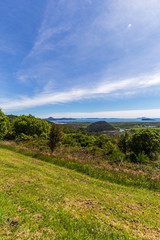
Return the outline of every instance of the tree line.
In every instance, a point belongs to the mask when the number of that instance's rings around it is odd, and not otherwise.
[[[52,153],[60,144],[66,147],[76,147],[89,149],[92,153],[99,152],[108,157],[112,156],[115,161],[120,161],[123,159],[128,159],[134,162],[143,162],[152,160],[156,160],[160,150],[160,135],[157,131],[150,129],[142,129],[132,134],[126,131],[117,136],[114,140],[104,135],[95,136],[97,135],[84,134],[80,131],[74,132],[73,128],[64,127],[64,131],[62,131],[62,127],[56,124],[37,118],[30,114],[29,116],[24,115],[12,118],[8,118],[0,109],[0,139],[3,140],[28,141],[35,139],[39,139],[48,145]]]

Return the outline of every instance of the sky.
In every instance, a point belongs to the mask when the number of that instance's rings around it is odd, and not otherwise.
[[[121,118],[146,117],[160,117],[160,0],[82,0],[6,0],[0,2],[0,107],[4,113],[17,115],[32,114],[38,117],[99,117],[108,118],[117,117]]]

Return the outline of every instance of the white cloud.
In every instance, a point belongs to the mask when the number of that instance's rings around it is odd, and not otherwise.
[[[17,73],[18,78],[24,83],[30,80],[32,88],[44,89],[40,93],[30,97],[18,97],[14,99],[9,99],[2,104],[3,110],[15,110],[51,104],[65,103],[78,100],[106,96],[112,97],[136,94],[142,90],[152,87],[160,85],[160,73],[150,74],[142,74],[136,77],[124,77],[131,72],[135,74],[144,71],[143,67],[152,69],[155,65],[156,59],[155,55],[157,54],[159,62],[159,57],[157,44],[149,47],[145,43],[148,36],[152,36],[154,31],[160,27],[159,15],[160,9],[160,0],[116,0],[110,1],[102,0],[100,5],[98,0],[86,0],[82,1],[76,0],[71,0],[55,1],[49,0],[39,32],[31,50],[25,58],[21,68]],[[102,70],[96,69],[96,74],[104,77],[98,77],[96,82],[93,71],[87,72],[88,63],[92,64],[92,60],[96,62],[93,65],[93,69],[102,62],[106,64]],[[71,72],[75,72],[79,67],[81,76],[74,79],[71,84],[74,87],[67,89],[63,86],[69,85]],[[155,61],[149,53],[153,52],[153,46],[156,50],[154,56]],[[88,85],[85,89],[81,79],[84,79]],[[142,45],[146,46],[145,53],[140,51]],[[109,75],[102,74],[110,68]],[[116,81],[114,76],[115,72],[118,76]],[[83,20],[82,16],[87,20],[83,22],[79,20]],[[54,87],[60,89],[55,92]],[[138,50],[133,47],[138,45]],[[52,79],[55,80],[52,86]],[[88,10],[84,10],[86,5]],[[81,11],[84,11],[81,16]],[[127,30],[132,28],[132,31]],[[149,60],[147,64],[147,57]]]
[[[84,72],[89,59],[92,65],[92,60],[96,61],[99,66],[98,59],[100,62],[103,58],[103,63],[106,62],[112,61],[112,70],[111,75],[114,73],[117,66],[112,59],[116,60],[120,56],[122,57],[118,64],[126,68],[129,61],[130,54],[127,58],[127,65],[122,55],[127,51],[136,52],[136,61],[138,61],[138,57],[141,56],[141,63],[145,65],[147,53],[145,57],[139,48],[137,53],[134,49],[134,44],[141,44],[145,46],[143,41],[147,41],[147,35],[152,37],[151,33],[160,27],[159,15],[160,9],[160,1],[156,0],[118,0],[108,1],[102,0],[100,5],[98,0],[93,1],[89,0],[78,1],[80,0],[71,0],[55,1],[49,0],[45,11],[43,20],[35,41],[32,48],[24,60],[21,69],[17,72],[20,73],[20,78],[23,82],[23,76],[25,76],[25,80],[29,79],[39,82],[43,79],[41,77],[45,71],[45,75],[46,83],[50,78],[51,73],[56,83],[60,80],[55,78],[55,67],[59,75],[64,69],[65,75],[65,81],[68,81],[67,72],[75,71],[75,69],[82,65],[84,68]],[[151,60],[148,65],[153,66],[156,64]],[[132,62],[135,62],[135,56],[131,56]],[[151,48],[146,47],[146,51],[154,47],[149,46]],[[85,77],[82,69],[81,74]],[[52,67],[46,70],[47,66]],[[70,66],[68,66],[68,62],[71,62]],[[132,31],[127,31],[128,29],[132,29]],[[123,48],[123,54],[120,52]],[[137,66],[134,66],[136,72]],[[105,68],[108,68],[107,63]],[[159,47],[155,46],[157,50]],[[86,81],[89,82],[90,78]]]
[[[8,99],[8,101],[2,103],[1,106],[3,110],[10,110],[10,111],[14,110],[27,108],[39,106],[43,106],[49,104],[55,104],[71,102],[89,98],[98,98],[100,97],[109,95],[110,98],[115,96],[113,95],[115,94],[124,95],[125,93],[129,94],[136,93],[145,89],[146,90],[150,89],[150,87],[159,86],[160,86],[160,73],[155,73],[151,75],[146,75],[138,76],[134,78],[123,79],[118,81],[111,82],[103,80],[102,82],[98,84],[91,88],[75,88],[61,92],[49,91],[50,86],[51,88],[50,81],[46,86],[46,87],[43,92],[32,97],[24,97],[18,98],[14,100],[12,99]]]

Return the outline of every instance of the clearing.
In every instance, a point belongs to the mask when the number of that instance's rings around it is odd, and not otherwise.
[[[89,177],[84,174],[48,163],[4,149],[0,149],[0,239],[4,240],[9,239],[15,240],[22,239],[55,239],[59,240],[64,239],[98,240],[103,239],[153,239],[160,240],[160,193],[149,190],[115,184],[106,181],[102,181]]]

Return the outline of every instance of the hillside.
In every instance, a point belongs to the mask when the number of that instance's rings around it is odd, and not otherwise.
[[[160,239],[160,223],[159,218],[160,208],[160,194],[146,189],[140,189],[133,187],[128,187],[104,181],[97,180],[76,172],[41,161],[4,149],[0,149],[0,223],[2,231],[0,233],[0,239],[60,239],[141,239]]]
[[[93,123],[92,123],[87,127],[87,131],[90,132],[95,132],[110,131],[115,130],[115,128],[110,124],[104,121],[98,121]]]

